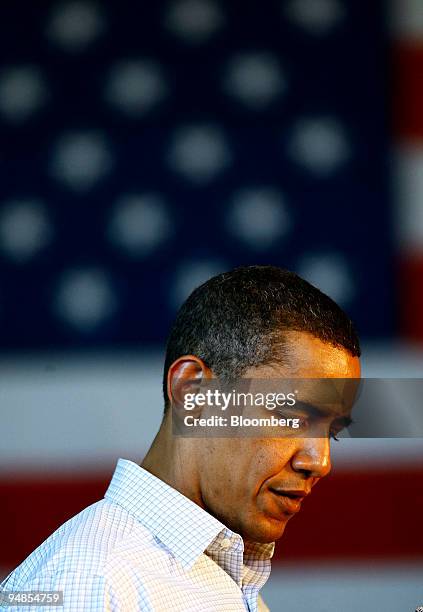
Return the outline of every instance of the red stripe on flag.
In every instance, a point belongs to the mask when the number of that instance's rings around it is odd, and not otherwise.
[[[402,42],[394,46],[393,54],[394,72],[393,89],[392,93],[395,129],[396,134],[401,141],[412,142],[423,141],[423,44]]]
[[[291,520],[276,550],[275,557],[276,562],[314,559],[329,560],[346,559],[367,561],[377,559],[386,561],[423,560],[423,531],[420,526],[423,513],[423,465],[400,470],[356,472],[339,472],[328,477],[318,484],[309,499],[304,500],[302,512]],[[62,523],[88,505],[103,497],[111,474],[102,474],[96,476],[47,480],[43,477],[0,481],[2,500],[0,507],[0,523],[3,527],[0,566],[12,568],[20,562],[53,531]]]

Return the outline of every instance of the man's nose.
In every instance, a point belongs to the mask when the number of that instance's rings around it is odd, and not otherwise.
[[[300,471],[305,473],[309,476],[320,478],[327,475],[331,471],[330,450],[330,440],[326,437],[320,438],[306,438],[301,440],[301,446],[292,458],[292,468],[296,471]]]

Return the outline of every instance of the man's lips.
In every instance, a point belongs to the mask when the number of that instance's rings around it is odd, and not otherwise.
[[[294,514],[300,511],[301,505],[302,500],[308,495],[310,491],[305,490],[301,489],[291,489],[269,488],[269,491],[273,494],[272,496],[275,500],[280,510],[285,513]]]

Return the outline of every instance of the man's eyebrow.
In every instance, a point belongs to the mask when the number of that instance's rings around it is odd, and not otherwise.
[[[297,408],[303,409],[311,416],[317,417],[333,416],[336,423],[343,427],[347,427],[353,423],[353,419],[349,416],[343,415],[337,415],[323,409],[319,407],[314,404],[304,401],[297,401],[293,407],[287,407],[294,411],[296,407]]]

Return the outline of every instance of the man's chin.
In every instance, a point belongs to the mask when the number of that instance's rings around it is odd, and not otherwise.
[[[254,526],[249,525],[242,535],[244,540],[266,544],[267,543],[271,543],[281,538],[286,528],[287,520],[283,520],[283,521],[270,518],[266,518],[259,521],[255,522]]]

